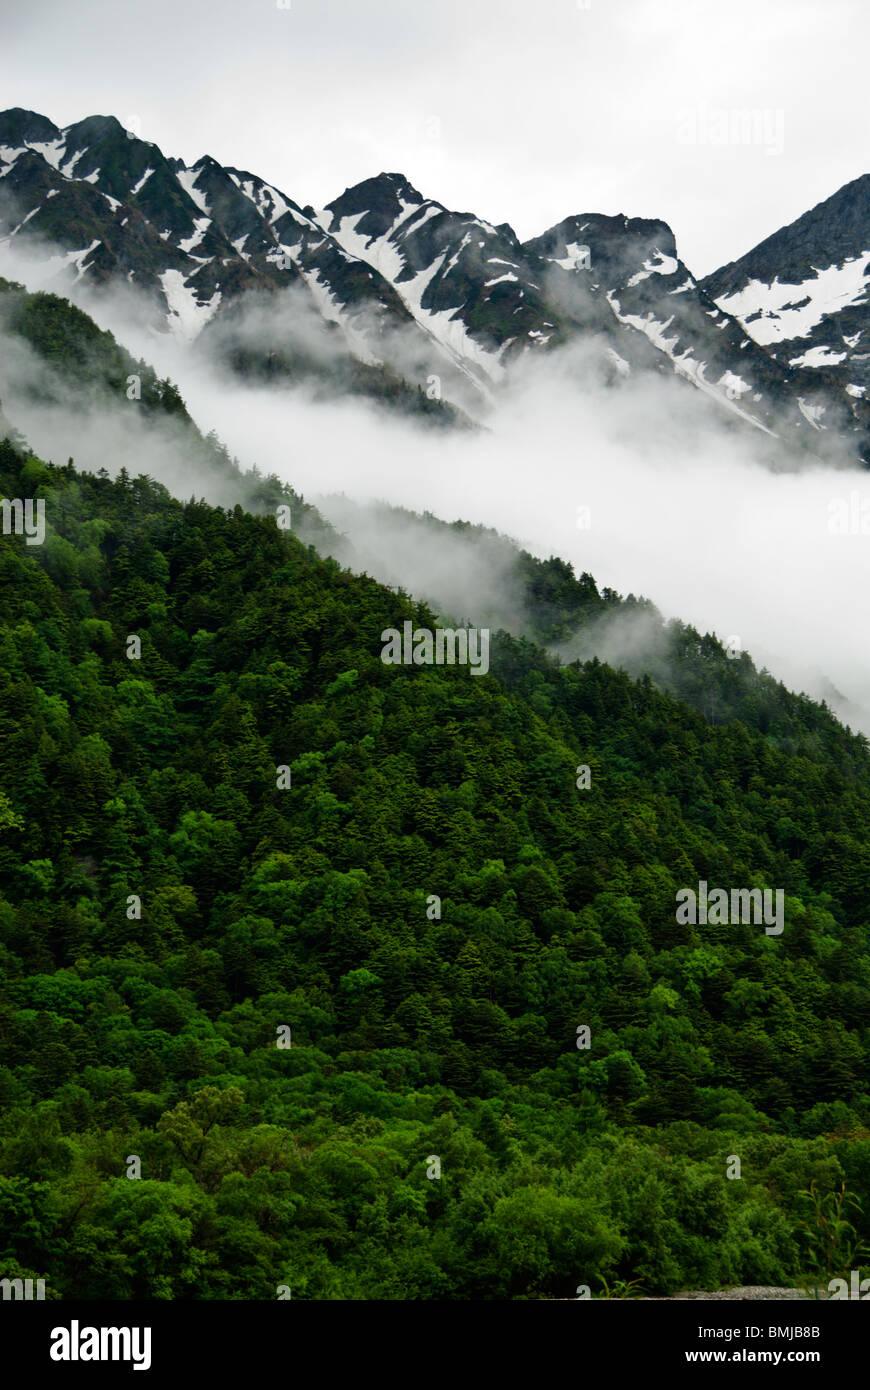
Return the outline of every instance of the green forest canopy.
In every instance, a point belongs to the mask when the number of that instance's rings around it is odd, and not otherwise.
[[[269,1299],[284,1284],[299,1298],[570,1298],[579,1286],[635,1277],[647,1291],[736,1283],[785,1283],[826,1273],[804,1235],[808,1184],[866,1195],[870,1177],[870,941],[870,755],[828,712],[772,684],[756,689],[752,717],[713,726],[687,703],[597,662],[561,667],[529,641],[494,634],[490,673],[382,665],[380,633],[405,621],[435,627],[427,608],[323,559],[268,517],[176,500],[151,480],[83,474],[43,463],[6,442],[0,448],[0,495],[44,498],[48,531],[42,547],[2,536],[0,815],[0,1275],[45,1277],[50,1296]],[[787,926],[779,939],[754,926],[677,925],[675,892],[704,878],[714,886],[783,888]],[[591,789],[577,789],[577,765],[591,767]],[[141,637],[141,660],[127,659],[128,635]],[[741,1180],[725,1178],[730,1155],[741,1158]],[[577,1049],[580,1026],[591,1028],[591,1048]]]

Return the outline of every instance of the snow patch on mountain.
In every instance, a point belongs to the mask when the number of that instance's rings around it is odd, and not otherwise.
[[[837,365],[848,357],[847,352],[838,353],[823,345],[817,345],[800,355],[789,359],[789,366],[811,368]]]
[[[168,307],[169,326],[173,333],[186,341],[192,341],[217,310],[222,296],[218,290],[206,304],[200,303],[196,290],[188,285],[182,272],[169,268],[158,276]]]
[[[49,142],[30,142],[27,147],[39,154],[55,169],[59,172],[60,159],[65,151],[65,140],[62,134]]]
[[[619,302],[611,291],[607,291],[606,297],[616,317],[621,323],[629,326],[644,334],[654,346],[674,360],[673,350],[679,339],[679,333],[671,338],[665,338],[665,331],[675,320],[673,315],[663,322],[656,320],[652,312],[648,312],[645,317],[622,313]]]
[[[455,263],[468,236],[445,267],[446,250],[429,266],[409,279],[393,281],[394,287],[417,322],[446,350],[457,365],[463,368],[470,362],[482,369],[490,380],[500,380],[504,370],[493,353],[485,349],[471,337],[459,314],[459,308],[436,311],[422,308],[422,300],[429,285],[442,269],[447,274]]]
[[[359,223],[369,214],[365,211],[342,218],[338,226],[329,232],[351,256],[368,264],[392,284],[405,269],[406,262],[396,241],[397,234],[409,232],[412,223],[416,223],[412,229],[417,232],[428,220],[444,211],[439,205],[421,205],[408,202],[399,196],[400,213],[382,237],[368,237],[357,230]]]
[[[131,195],[135,195],[139,193],[145,184],[155,171],[152,167],[148,167],[141,177],[131,189]],[[179,182],[181,180],[179,175]]]
[[[259,195],[255,201],[261,215],[272,225],[284,216],[288,214],[295,219],[299,220],[299,213],[291,207],[277,190],[268,185],[262,185],[259,190]]]
[[[404,263],[397,247],[389,242],[389,233],[379,238],[368,238],[357,231],[358,224],[368,215],[365,211],[347,216],[341,219],[337,228],[333,228],[330,233],[349,254],[368,264],[391,281],[403,270]]]
[[[728,369],[719,379],[716,385],[721,386],[732,399],[738,399],[743,395],[751,391],[751,386],[736,374]]]
[[[473,339],[459,316],[459,308],[435,311],[424,308],[422,302],[427,288],[439,273],[448,274],[471,239],[466,231],[448,262],[446,249],[427,267],[409,276],[406,260],[395,239],[398,232],[406,232],[413,222],[415,232],[427,221],[445,211],[438,205],[422,206],[408,202],[399,197],[400,212],[388,230],[381,237],[367,237],[357,229],[367,212],[345,216],[330,233],[349,254],[369,265],[390,283],[416,321],[450,356],[454,362],[478,383],[477,373],[467,371],[472,364],[483,370],[489,380],[498,380],[504,372],[495,354],[486,350]]]
[[[631,372],[630,364],[612,348],[608,347],[605,351],[605,354],[611,362],[620,376],[624,378],[630,376]]]
[[[83,250],[70,252],[62,259],[65,260],[67,267],[75,267],[77,272],[76,277],[77,280],[82,278],[87,268],[87,259],[97,247],[101,244],[99,239],[94,239],[88,247]]]
[[[815,271],[812,277],[798,284],[780,283],[777,276],[769,285],[753,279],[736,293],[718,298],[716,302],[724,312],[733,315],[760,345],[765,346],[809,335],[825,315],[835,313],[847,307],[865,303],[864,296],[867,290],[867,268],[870,263],[870,251],[864,251],[860,255]]]
[[[80,149],[65,165],[59,167],[59,172],[66,178],[73,178],[76,165],[82,157],[85,151]]]
[[[798,397],[798,403],[801,413],[814,429],[818,430],[824,428],[820,423],[821,417],[825,411],[825,407],[821,405],[817,406],[808,405],[802,397]]]
[[[675,273],[679,268],[679,263],[676,258],[666,255],[657,250],[655,253],[656,261],[651,258],[645,261],[641,270],[632,275],[626,283],[626,288],[632,288],[653,274],[669,275]]]
[[[207,217],[194,218],[194,224],[195,230],[189,237],[179,240],[178,245],[181,250],[189,255],[201,242],[208,228],[211,224],[211,219]]]
[[[381,365],[381,360],[373,354],[371,348],[364,335],[354,325],[350,316],[338,302],[316,269],[308,270],[299,265],[300,275],[308,287],[318,310],[326,321],[334,323],[341,329],[350,350],[357,359],[368,365],[376,366]]]
[[[39,204],[32,209],[12,231],[10,235],[14,235],[19,231],[41,210]]]
[[[204,195],[195,186],[200,171],[196,168],[178,170],[176,176],[182,187],[203,215],[211,217],[211,210]]]
[[[582,268],[585,262],[586,248],[579,243],[572,242],[566,245],[566,255],[562,258],[551,257],[547,258],[560,267],[567,270],[573,270]]]
[[[758,429],[776,438],[774,433],[749,413],[741,408],[736,397],[742,394],[745,383],[735,374],[726,371],[715,385],[705,379],[706,363],[696,361],[689,347],[681,355],[674,352],[680,334],[670,338],[664,336],[673,321],[673,316],[663,322],[656,320],[651,311],[645,317],[622,313],[619,302],[612,292],[607,292],[606,297],[618,321],[644,334],[652,344],[670,358],[676,374],[685,378],[702,391]]]

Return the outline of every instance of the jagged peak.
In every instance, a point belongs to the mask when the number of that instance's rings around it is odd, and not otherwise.
[[[13,147],[17,147],[33,143],[43,143],[57,139],[61,133],[60,128],[43,115],[20,107],[14,107],[0,112],[0,143]]]
[[[331,211],[341,204],[343,210],[349,211],[360,210],[376,210],[389,204],[398,205],[410,203],[420,205],[427,201],[403,174],[382,172],[376,176],[364,180],[348,188],[337,198],[327,205]]]
[[[723,265],[706,277],[702,283],[714,297],[738,285],[745,274],[763,276],[769,258],[780,261],[799,252],[812,260],[820,259],[823,264],[831,264],[850,252],[863,251],[870,232],[870,174],[863,174],[846,184],[789,223],[783,225],[743,255]]]
[[[122,124],[113,116],[93,115],[85,118],[64,128],[63,133],[67,149],[86,146],[94,142],[114,136],[127,136]]]
[[[227,174],[229,171],[212,156],[208,154],[202,154],[190,168],[196,170],[206,169],[215,170],[219,170]]]
[[[631,218],[622,213],[611,215],[596,213],[583,213],[569,217],[523,244],[526,249],[546,254],[547,248],[571,242],[589,243],[595,237],[618,241],[642,243],[650,248],[654,247],[663,254],[678,258],[676,240],[670,225],[660,219]]]

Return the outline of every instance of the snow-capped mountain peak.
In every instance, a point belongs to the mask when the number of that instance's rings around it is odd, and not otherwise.
[[[252,172],[223,166],[209,154],[190,164],[168,157],[111,116],[92,116],[62,129],[40,115],[17,108],[0,114],[0,187],[6,196],[0,233],[7,241],[59,246],[54,266],[61,277],[132,283],[149,296],[164,327],[186,338],[213,345],[237,329],[244,304],[275,304],[279,338],[293,337],[299,319],[320,325],[332,353],[431,390],[472,409],[492,393],[517,359],[588,340],[614,381],[647,369],[674,375],[702,393],[727,418],[799,444],[845,427],[863,450],[868,369],[865,279],[870,262],[870,179],[859,180],[751,253],[699,285],[680,258],[672,228],[654,219],[580,212],[522,244],[511,227],[425,197],[402,172],[385,172],[351,187],[318,212]],[[264,344],[259,356],[292,373],[302,364],[298,342],[291,355]],[[240,354],[249,366],[257,355],[253,346]]]

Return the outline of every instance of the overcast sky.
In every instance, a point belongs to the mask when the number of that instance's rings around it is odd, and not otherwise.
[[[24,105],[64,125],[93,113],[113,114],[170,154],[192,162],[203,153],[262,175],[300,203],[322,206],[346,187],[383,170],[404,172],[423,194],[496,223],[508,221],[524,240],[572,214],[589,211],[661,218],[672,224],[681,256],[697,276],[733,259],[870,167],[866,94],[870,4],[862,0],[589,0],[404,0],[79,0],[0,0],[0,107]],[[745,131],[724,112],[756,112]]]

